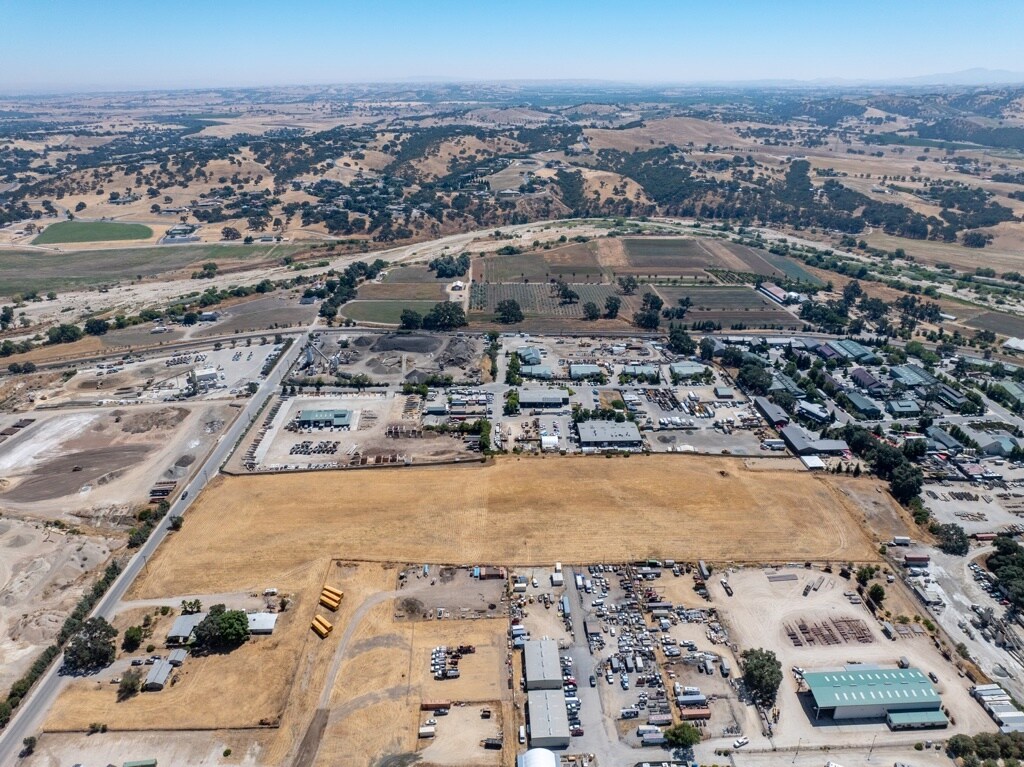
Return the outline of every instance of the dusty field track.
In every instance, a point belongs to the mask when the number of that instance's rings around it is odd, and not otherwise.
[[[742,460],[668,456],[636,456],[629,458],[503,458],[488,466],[419,468],[332,473],[218,478],[188,514],[182,531],[171,538],[151,560],[146,577],[134,589],[136,598],[252,587],[309,562],[328,557],[372,561],[535,564],[562,562],[618,561],[648,555],[735,561],[827,559],[876,560],[875,547],[857,524],[864,514],[825,479],[802,473],[745,470]]]

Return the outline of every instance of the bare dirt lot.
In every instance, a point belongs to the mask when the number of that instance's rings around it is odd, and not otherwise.
[[[93,580],[91,573],[108,559],[112,550],[122,545],[114,538],[62,532],[36,522],[5,518],[0,521],[0,689],[5,689],[27,669],[41,649],[54,639],[71,607]]]
[[[0,450],[0,506],[34,516],[78,521],[76,517],[113,524],[135,504],[146,503],[148,488],[159,479],[180,479],[207,449],[228,416],[224,406],[199,404],[186,407],[161,405],[101,409],[93,408],[32,413],[36,421],[7,440]],[[207,427],[212,421],[221,424],[216,430]]]
[[[313,482],[307,474],[218,478],[188,515],[184,531],[159,550],[138,590],[141,597],[242,588],[251,582],[253,561],[269,577],[325,555],[361,560],[454,563],[543,563],[566,560],[619,561],[649,554],[714,560],[877,559],[875,546],[856,524],[861,514],[824,478],[790,472],[748,471],[741,460],[667,456],[624,458],[506,458],[484,467],[407,468],[317,474]],[[807,524],[812,509],[815,524]]]

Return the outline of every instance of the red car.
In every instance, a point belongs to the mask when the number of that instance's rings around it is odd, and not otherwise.
[[[582,727],[576,727],[571,730],[571,736],[584,736],[584,731]]]

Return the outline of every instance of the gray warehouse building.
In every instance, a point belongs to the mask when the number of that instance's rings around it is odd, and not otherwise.
[[[524,410],[535,409],[559,409],[567,405],[569,400],[566,390],[548,389],[531,390],[525,388],[520,390],[520,408]]]
[[[543,689],[557,690],[562,688],[563,682],[557,644],[554,639],[528,640],[524,647],[524,674],[526,691]]]
[[[639,449],[642,445],[642,438],[636,424],[628,421],[620,423],[612,421],[586,421],[577,424],[581,449],[586,450],[615,449]]]
[[[532,748],[564,748],[570,745],[570,733],[564,695],[558,690],[533,690],[527,692],[527,714],[529,726],[529,743]]]

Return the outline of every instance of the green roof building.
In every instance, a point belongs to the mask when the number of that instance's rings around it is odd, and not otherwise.
[[[346,410],[311,410],[300,410],[297,419],[299,428],[350,428],[352,423],[352,411]]]
[[[850,666],[842,670],[805,673],[803,678],[814,700],[816,719],[826,716],[837,720],[886,718],[894,728],[929,727],[946,726],[938,720],[945,717],[941,710],[941,699],[924,673],[915,668],[895,669]]]

